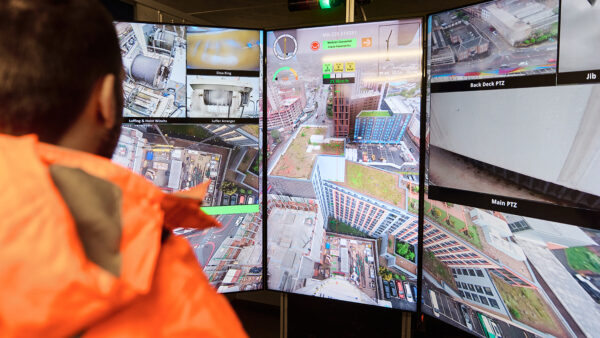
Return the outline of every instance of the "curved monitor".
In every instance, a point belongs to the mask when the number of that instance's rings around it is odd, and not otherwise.
[[[427,63],[428,97],[426,119],[428,197],[424,202],[422,311],[478,336],[552,336],[593,337],[600,328],[596,319],[600,314],[600,192],[600,135],[600,89],[597,58],[591,56],[598,48],[597,29],[600,19],[597,2],[584,0],[552,1],[517,0],[496,0],[434,14],[428,17]]]
[[[416,310],[417,293],[418,231],[419,152],[422,63],[422,25],[421,18],[356,24],[271,31],[266,34],[267,65],[266,78],[267,101],[266,114],[268,165],[267,189],[268,229],[267,240],[268,289],[412,311]]]
[[[187,238],[211,284],[220,292],[231,292],[263,289],[263,262],[261,202],[262,181],[261,132],[259,126],[262,104],[262,31],[255,30],[148,23],[115,22],[115,27],[119,39],[125,71],[123,125],[113,161],[143,176],[164,191],[171,193],[189,189],[208,180],[212,181],[203,202],[203,211],[216,217],[223,227],[203,231],[179,228],[173,232]]]

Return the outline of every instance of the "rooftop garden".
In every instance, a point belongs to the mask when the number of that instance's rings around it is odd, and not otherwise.
[[[352,162],[346,161],[346,180],[345,185],[349,188],[368,195],[379,200],[386,202],[404,209],[405,207],[406,191],[399,186],[398,176],[385,171],[373,168]]]
[[[284,154],[280,158],[272,172],[273,175],[287,177],[291,178],[308,179],[310,175],[316,157],[319,153],[314,151],[309,153],[307,151],[311,135],[325,135],[326,129],[324,128],[308,127],[303,127],[292,141]]]
[[[369,235],[343,222],[339,221],[334,218],[330,217],[327,223],[327,231],[334,232],[339,234],[343,234],[360,237],[371,238]]]
[[[581,272],[591,272],[596,274],[600,274],[600,257],[595,253],[588,248],[583,246],[581,247],[573,247],[565,249],[565,252],[569,266],[574,270]]]
[[[491,274],[492,279],[512,318],[518,321],[558,337],[566,335],[557,323],[558,319],[553,316],[550,309],[543,299],[535,289],[512,286],[506,283],[496,276]]]
[[[388,111],[361,111],[363,112],[359,113],[358,117],[387,117],[391,116],[390,112]]]
[[[441,209],[435,206],[432,206],[430,202],[425,201],[425,216],[433,220],[437,223],[470,243],[481,250],[483,248],[479,234],[475,225],[466,226],[465,222]]]
[[[414,214],[418,214],[418,199],[410,198],[409,197],[408,211]]]
[[[259,127],[258,125],[250,124],[246,124],[244,125],[240,128],[254,136],[258,137],[259,135]]]
[[[423,268],[437,280],[440,281],[444,281],[448,285],[455,289],[456,289],[456,285],[451,271],[449,267],[447,266],[440,260],[431,252],[425,249],[424,251]]]
[[[414,263],[415,261],[415,248],[412,244],[396,239],[395,246],[395,253],[400,256]]]

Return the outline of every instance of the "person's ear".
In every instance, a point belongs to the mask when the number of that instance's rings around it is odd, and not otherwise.
[[[99,90],[98,97],[98,108],[96,117],[99,123],[108,129],[112,128],[116,122],[116,100],[114,87],[116,79],[114,74],[107,74],[100,79],[98,90]]]

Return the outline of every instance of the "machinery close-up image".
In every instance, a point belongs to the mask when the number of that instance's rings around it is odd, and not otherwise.
[[[124,117],[185,117],[185,63],[186,56],[185,29],[179,26],[137,23],[117,23],[116,28],[119,38],[126,78],[123,84],[125,94]]]

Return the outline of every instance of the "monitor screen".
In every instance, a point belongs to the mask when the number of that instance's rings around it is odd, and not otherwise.
[[[427,39],[426,151],[426,198],[424,202],[422,311],[477,336],[595,336],[600,326],[594,318],[600,315],[600,272],[594,267],[600,260],[600,175],[600,133],[596,127],[600,122],[600,86],[595,76],[598,66],[594,65],[595,32],[578,31],[585,22],[596,23],[600,18],[594,1],[574,1],[496,0],[428,15]]]
[[[267,263],[269,289],[412,311],[416,310],[417,252],[420,120],[422,67],[422,23],[420,19],[411,19],[347,25],[272,31],[266,33],[267,67],[266,76],[267,103],[266,116],[268,161],[267,195],[268,224]]]
[[[565,337],[595,337],[600,329],[600,266],[600,231],[593,229],[490,210],[426,199],[424,210],[422,309],[425,313],[478,336],[489,337],[542,337],[546,336]]]
[[[428,23],[428,75],[430,95],[428,104],[429,146],[428,171],[429,194],[431,198],[570,223],[576,222],[586,226],[599,225],[600,195],[600,137],[597,126],[600,122],[600,84],[594,84],[594,71],[587,72],[587,77],[573,78],[574,63],[589,70],[594,68],[592,57],[589,62],[572,61],[586,56],[574,47],[565,47],[589,38],[589,48],[593,50],[597,39],[590,33],[578,35],[576,40],[568,33],[590,17],[600,20],[594,2],[583,1],[585,10],[577,0],[564,3],[560,7],[558,1],[498,0],[430,15]]]
[[[112,160],[144,177],[167,193],[182,192],[210,179],[202,210],[216,217],[223,227],[203,231],[179,228],[173,232],[188,239],[211,284],[220,292],[230,292],[262,289],[263,262],[261,201],[262,178],[261,129],[259,123],[259,113],[262,109],[262,31],[160,24],[116,22],[115,26],[119,38],[125,71],[123,124],[119,141]]]
[[[559,66],[559,83],[581,83],[600,82],[600,42],[600,4],[596,3],[596,0],[569,0],[561,2],[561,13],[560,17],[561,27],[560,35]]]

